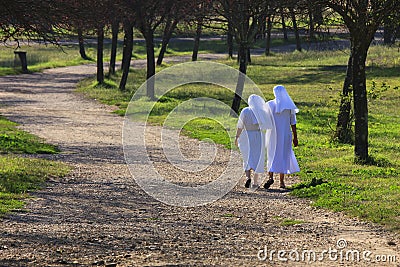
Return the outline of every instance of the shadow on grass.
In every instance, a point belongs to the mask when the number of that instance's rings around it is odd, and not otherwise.
[[[325,181],[321,178],[313,178],[311,181],[307,182],[303,182],[292,186],[291,189],[293,190],[297,190],[307,188],[315,187],[322,184],[327,183],[327,181]]]

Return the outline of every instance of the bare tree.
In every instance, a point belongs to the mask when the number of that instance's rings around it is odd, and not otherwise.
[[[117,50],[118,42],[119,24],[120,24],[118,19],[116,19],[112,21],[111,26],[112,39],[110,56],[109,73],[109,75],[115,75],[116,71],[116,62]]]
[[[0,0],[0,34],[2,42],[15,41],[19,44],[20,39],[40,41],[57,44],[60,36],[60,32],[56,30],[64,27],[66,22],[64,21],[61,13],[65,7],[56,1],[46,0],[41,1],[29,0]]]
[[[356,159],[360,162],[366,162],[369,160],[368,147],[368,108],[366,86],[366,72],[365,72],[367,53],[371,43],[378,28],[386,17],[397,7],[397,0],[367,0],[355,1],[333,0],[323,0],[324,4],[336,12],[341,16],[349,31],[351,44],[351,53],[349,61],[351,64],[351,81],[353,93],[353,98],[355,125],[355,146],[354,150]]]
[[[353,144],[354,140],[352,128],[351,112],[351,108],[352,80],[352,58],[350,55],[348,61],[345,79],[343,85],[340,104],[339,111],[337,119],[336,130],[334,136],[335,139],[342,143]]]
[[[281,19],[282,28],[283,36],[285,41],[288,41],[288,36],[286,24],[286,17],[285,8],[282,3],[280,3],[279,10],[280,15]]]
[[[135,15],[135,24],[136,28],[140,31],[143,36],[145,40],[146,45],[147,63],[147,72],[146,77],[148,81],[147,84],[147,96],[151,99],[155,99],[154,79],[149,79],[155,75],[155,67],[154,42],[154,33],[157,28],[164,22],[166,16],[170,11],[172,7],[172,0],[167,1],[161,0],[135,0],[131,2],[130,0],[132,9]]]
[[[393,10],[393,12],[387,16],[384,20],[384,43],[388,45],[392,45],[395,44],[396,36],[400,31],[400,16],[399,11]]]
[[[200,40],[202,32],[203,22],[203,18],[202,16],[198,16],[196,20],[196,31],[192,53],[192,61],[197,61],[198,57],[198,53],[200,45]]]
[[[87,56],[85,48],[83,33],[83,31],[81,27],[78,27],[77,31],[78,37],[79,52],[82,59],[86,60],[90,60],[91,59]]]
[[[121,91],[125,91],[130,68],[130,64],[132,56],[133,44],[133,24],[130,20],[126,19],[123,24],[124,34],[123,51],[123,55],[121,64],[122,76],[120,81],[119,88]]]
[[[302,50],[300,36],[298,27],[297,22],[295,6],[291,5],[289,6],[289,10],[293,26],[293,30],[295,35],[296,45],[296,50],[300,51],[301,52]]]
[[[228,53],[228,57],[232,59],[233,57],[234,42],[234,38],[232,28],[230,25],[229,20],[228,22],[227,37]]]
[[[175,16],[172,16],[172,14],[168,14],[165,23],[163,34],[161,47],[157,60],[157,65],[159,66],[162,64],[165,54],[167,50],[167,47],[174,31],[179,22],[180,18]]]
[[[263,24],[263,20],[268,10],[268,2],[265,0],[252,0],[254,1],[246,0],[247,1],[239,0],[218,0],[216,7],[216,11],[227,20],[231,27],[232,32],[239,47],[238,52],[239,70],[242,74],[246,74],[249,57],[248,52],[251,47],[254,43],[256,34],[259,32]],[[240,75],[237,83],[236,90],[232,103],[231,115],[234,116],[238,113],[240,107],[241,95],[243,91],[244,79],[243,75]]]
[[[188,23],[195,20],[196,17],[202,15],[202,10],[201,8],[204,0],[174,0],[170,1],[171,9],[165,9],[165,11],[169,11],[165,15],[164,31],[163,32],[162,44],[157,60],[157,65],[161,65],[168,45],[173,33],[177,27],[178,23],[183,22]]]

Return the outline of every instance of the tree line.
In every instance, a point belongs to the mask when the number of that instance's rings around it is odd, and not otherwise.
[[[396,35],[400,30],[400,8],[396,0],[284,0],[280,1],[266,0],[89,0],[82,1],[69,0],[0,0],[0,34],[2,42],[13,41],[17,42],[23,38],[57,44],[67,33],[74,32],[78,35],[81,57],[86,58],[83,36],[85,32],[97,35],[97,80],[100,84],[104,82],[103,55],[103,47],[105,32],[110,31],[112,39],[109,74],[115,74],[115,69],[118,34],[123,30],[123,55],[121,65],[122,74],[119,86],[120,90],[125,90],[133,49],[134,29],[140,32],[145,41],[147,58],[146,78],[152,77],[155,73],[156,64],[161,64],[169,42],[178,24],[187,23],[196,27],[192,60],[196,60],[202,28],[217,25],[226,32],[228,56],[233,57],[233,46],[236,41],[239,72],[246,74],[248,64],[251,63],[250,49],[258,38],[265,38],[265,54],[270,55],[271,32],[274,23],[280,23],[284,39],[288,38],[287,20],[289,21],[295,37],[297,50],[302,51],[298,22],[306,25],[307,37],[311,40],[315,39],[319,29],[328,23],[329,19],[336,18],[347,30],[350,41],[350,52],[336,129],[336,138],[342,142],[354,142],[355,158],[361,162],[368,162],[368,110],[365,67],[368,50],[379,27],[384,27],[384,43],[391,44],[395,42]],[[243,81],[239,76],[235,95],[232,102],[232,114],[236,114],[239,110],[243,88]],[[162,32],[162,45],[156,61],[154,37],[157,30]],[[151,99],[155,100],[154,84],[147,82],[147,96]],[[351,133],[350,113],[353,106],[354,114],[354,137]]]

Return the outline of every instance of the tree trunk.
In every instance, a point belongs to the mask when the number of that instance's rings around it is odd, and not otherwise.
[[[122,71],[124,69],[124,65],[125,63],[124,58],[126,54],[126,50],[128,45],[127,34],[126,29],[126,25],[124,22],[123,26],[124,32],[123,43],[123,47],[122,56],[121,67],[120,67]]]
[[[228,23],[227,40],[228,50],[228,54],[229,58],[233,58],[233,35],[232,31],[233,31],[231,26],[229,22]]]
[[[339,142],[349,144],[353,144],[353,139],[351,127],[352,127],[350,118],[351,112],[351,100],[350,96],[352,83],[352,56],[351,54],[348,60],[346,75],[342,90],[340,107],[338,116],[337,121],[336,129],[334,138],[338,140]]]
[[[20,66],[21,68],[22,73],[29,73],[29,71],[27,65],[27,58],[26,56],[27,52],[25,51],[14,51],[15,56],[14,67]]]
[[[103,84],[104,82],[104,70],[103,57],[104,35],[104,31],[103,26],[99,26],[101,27],[98,27],[97,36],[97,81],[99,84]]]
[[[353,96],[355,123],[355,155],[357,161],[364,162],[368,162],[368,109],[366,87],[366,79],[365,66],[369,42],[366,39],[355,39],[352,49],[353,62],[352,66],[353,72],[352,78],[353,92]]]
[[[396,23],[390,18],[388,16],[384,21],[384,44],[388,45],[392,45],[395,44]]]
[[[320,25],[324,23],[323,12],[323,7],[319,4],[314,5],[314,3],[312,3],[313,7],[313,17],[314,25]]]
[[[266,38],[267,24],[267,16],[263,16],[265,17],[262,20],[262,22],[260,26],[259,32],[255,35],[255,39],[254,42],[256,42],[257,41],[257,37],[259,37],[259,39],[264,39]]]
[[[123,56],[121,65],[122,67],[122,76],[120,81],[119,88],[123,92],[126,88],[127,79],[129,74],[131,58],[132,58],[133,42],[133,27],[132,25],[128,23],[124,23],[124,39]]]
[[[244,43],[240,43],[239,46],[239,59],[240,57],[239,66],[239,75],[234,97],[231,108],[231,112],[230,115],[234,117],[236,117],[239,111],[241,99],[244,87],[246,71],[247,71],[247,56],[246,56],[248,48]]]
[[[167,49],[168,44],[172,36],[172,34],[176,27],[178,23],[178,20],[174,20],[172,23],[171,20],[168,20],[165,27],[163,35],[162,44],[161,50],[160,50],[157,61],[157,65],[159,66],[161,65]]]
[[[81,28],[79,28],[77,29],[78,35],[79,51],[81,58],[85,60],[90,60],[90,58],[86,55],[85,48],[84,44],[83,33]]]
[[[110,58],[109,71],[109,75],[115,75],[116,71],[115,69],[116,61],[117,50],[118,38],[119,23],[118,21],[114,21],[111,26],[112,28],[112,42]]]
[[[266,46],[265,55],[268,56],[270,55],[271,41],[272,22],[271,18],[272,17],[268,16],[267,21],[266,42]]]
[[[296,44],[296,49],[301,52],[302,51],[300,38],[299,31],[297,25],[296,16],[293,8],[290,9],[290,10],[292,22],[293,24],[293,29],[295,34]]]
[[[313,3],[309,3],[311,2],[309,1],[308,9],[309,21],[309,36],[310,40],[313,40],[315,37],[315,30],[314,21],[313,6],[312,8]]]
[[[153,31],[149,29],[148,31],[143,34],[145,38],[146,43],[147,63],[147,76],[146,74],[147,82],[147,95],[151,100],[155,100],[155,88],[154,79],[152,78],[155,74],[155,69],[156,65],[155,65],[154,44],[154,33]]]
[[[199,19],[197,23],[196,36],[195,38],[193,51],[192,56],[192,61],[197,61],[199,48],[200,43],[200,39],[202,31],[202,19]]]
[[[288,37],[286,25],[284,13],[283,7],[281,7],[280,10],[281,17],[282,29],[285,42],[286,41],[288,41]]]

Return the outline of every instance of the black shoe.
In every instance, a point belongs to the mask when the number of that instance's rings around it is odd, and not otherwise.
[[[246,183],[245,184],[245,188],[249,188],[251,183],[251,179],[247,179]]]
[[[274,180],[273,179],[269,179],[264,185],[264,189],[269,189],[269,188],[274,182]]]

